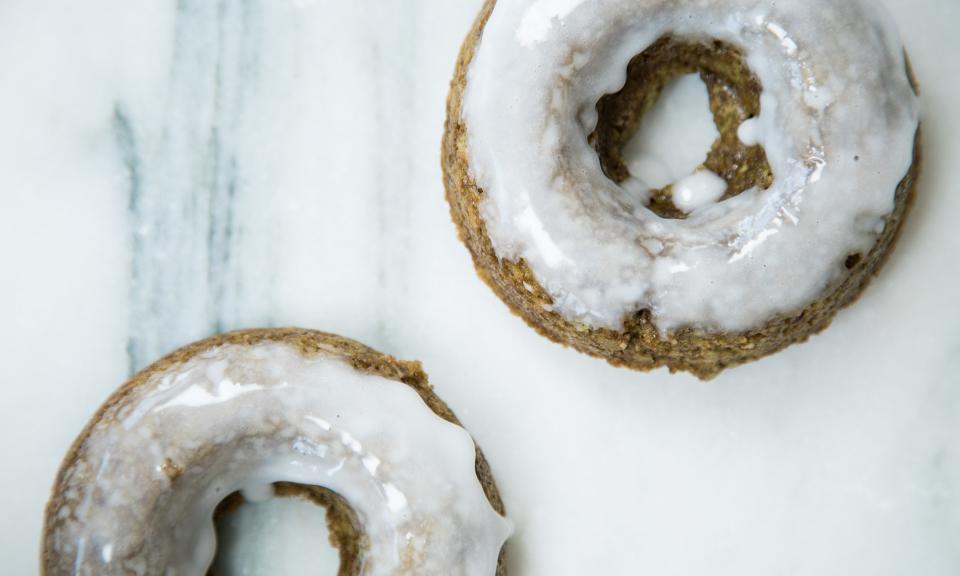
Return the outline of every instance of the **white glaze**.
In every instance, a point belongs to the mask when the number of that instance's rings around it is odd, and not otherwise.
[[[723,196],[727,187],[726,182],[719,176],[708,170],[701,170],[679,180],[673,185],[672,194],[673,203],[681,210],[688,213],[717,201]]]
[[[463,107],[473,176],[486,193],[481,212],[498,257],[525,260],[565,317],[594,326],[619,327],[626,314],[648,307],[662,331],[692,324],[706,329],[740,330],[758,326],[777,313],[797,311],[843,276],[847,254],[868,251],[878,238],[874,225],[893,210],[895,189],[912,162],[913,137],[919,122],[919,106],[908,80],[898,35],[884,11],[862,0],[765,1],[757,0],[499,0],[484,30],[469,71]],[[586,137],[597,124],[596,101],[622,87],[628,60],[666,34],[692,40],[718,39],[743,47],[748,64],[763,85],[760,117],[740,131],[742,138],[763,144],[776,181],[768,190],[753,189],[719,203],[692,203],[688,220],[660,219],[644,205],[644,195],[607,180]],[[653,239],[664,247],[656,254],[645,247]]]
[[[413,389],[402,383],[359,373],[334,356],[305,357],[287,344],[263,343],[252,346],[228,345],[216,348],[156,375],[106,412],[87,438],[67,475],[57,516],[64,519],[54,533],[55,553],[73,560],[73,574],[134,574],[203,575],[213,559],[216,544],[211,513],[225,496],[237,490],[257,501],[271,497],[271,482],[286,481],[329,487],[346,499],[362,521],[368,543],[364,558],[363,574],[435,574],[490,575],[495,572],[498,554],[511,529],[510,523],[494,511],[485,496],[474,469],[475,445],[465,430],[436,416]],[[173,482],[168,477],[169,461],[183,472]]]

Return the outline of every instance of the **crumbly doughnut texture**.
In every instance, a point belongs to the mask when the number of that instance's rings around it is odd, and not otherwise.
[[[447,117],[442,145],[442,165],[446,195],[459,237],[470,251],[478,274],[511,309],[540,334],[552,340],[615,365],[643,371],[666,366],[671,372],[686,371],[706,381],[725,369],[762,358],[824,330],[839,311],[856,300],[890,255],[911,205],[921,164],[920,129],[915,134],[912,165],[896,189],[894,210],[885,217],[883,232],[867,254],[849,254],[846,275],[822,292],[822,296],[794,313],[777,315],[756,328],[740,331],[708,331],[686,326],[662,334],[649,310],[640,310],[627,317],[619,331],[569,320],[553,309],[554,302],[522,258],[516,261],[500,258],[494,250],[481,209],[485,193],[472,176],[468,143],[469,126],[463,121],[462,110],[468,79],[468,70],[496,0],[487,0],[462,47],[447,102]],[[619,183],[629,176],[620,153],[668,81],[677,75],[698,72],[709,90],[711,111],[720,134],[702,166],[722,177],[728,185],[724,200],[753,187],[768,188],[772,177],[762,146],[745,146],[737,136],[737,126],[758,113],[761,87],[736,47],[723,42],[689,43],[665,36],[629,62],[626,85],[618,92],[603,97],[597,105],[598,124],[590,139],[608,179]],[[683,219],[686,215],[672,204],[669,187],[653,191],[648,208],[662,217]],[[907,73],[915,90],[917,86],[907,63]]]
[[[446,421],[461,426],[455,414],[434,392],[419,362],[398,360],[350,339],[332,334],[297,328],[243,330],[215,336],[186,346],[172,353],[133,376],[104,403],[72,445],[60,467],[46,511],[40,574],[74,574],[73,560],[56,553],[58,530],[71,518],[63,513],[72,509],[67,504],[70,472],[81,458],[85,443],[96,428],[112,424],[110,417],[118,413],[114,408],[157,375],[166,373],[208,351],[227,345],[251,346],[271,342],[286,344],[297,350],[305,359],[321,355],[338,358],[360,373],[400,382],[413,389],[434,414]],[[366,543],[363,526],[354,510],[339,494],[323,487],[276,481],[273,488],[277,496],[305,498],[325,508],[331,544],[337,548],[340,556],[339,576],[352,576],[362,574]],[[489,466],[481,450],[476,447],[475,472],[489,505],[502,516],[505,510]],[[244,498],[238,491],[225,497],[213,514],[217,520],[244,504]],[[505,546],[498,557],[496,575],[506,575]],[[185,471],[173,466],[164,470],[172,483]]]

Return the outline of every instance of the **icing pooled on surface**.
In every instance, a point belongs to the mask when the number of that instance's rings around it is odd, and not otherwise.
[[[554,301],[553,309],[567,318],[595,327],[620,328],[625,315],[648,308],[662,331],[691,326],[712,330],[744,330],[759,326],[777,314],[797,312],[845,276],[847,255],[868,252],[879,236],[875,224],[893,211],[896,187],[911,166],[915,130],[919,127],[919,105],[906,73],[903,49],[886,12],[864,0],[759,1],[755,0],[497,0],[470,65],[461,114],[467,127],[471,174],[486,194],[480,210],[498,257],[525,261]],[[754,188],[717,203],[723,193],[708,173],[693,174],[675,203],[689,213],[687,219],[665,219],[651,212],[632,177],[621,187],[606,177],[588,137],[597,125],[596,102],[624,85],[628,61],[668,34],[689,41],[720,40],[743,49],[745,61],[763,86],[760,115],[739,127],[740,138],[763,145],[775,180],[767,190]]]
[[[726,182],[719,176],[708,170],[700,170],[673,183],[673,201],[676,207],[688,213],[717,201],[723,196],[727,186]]]
[[[412,387],[395,381],[358,372],[337,357],[323,353],[307,358],[289,344],[265,342],[248,346],[222,345],[155,375],[108,409],[89,433],[65,475],[52,538],[54,551],[73,568],[56,573],[204,575],[215,555],[215,536],[212,514],[220,500],[237,490],[257,501],[271,496],[271,483],[281,481],[326,487],[340,494],[354,510],[364,529],[363,573],[371,575],[423,574],[492,575],[496,570],[499,552],[511,530],[510,523],[493,510],[475,473],[476,448],[467,431],[435,415]]]

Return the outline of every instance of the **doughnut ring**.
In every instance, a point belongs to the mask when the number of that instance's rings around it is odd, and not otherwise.
[[[418,362],[399,361],[346,338],[302,329],[265,329],[227,333],[184,347],[140,372],[109,398],[74,443],[60,469],[46,513],[41,564],[44,575],[132,574],[206,575],[215,554],[214,511],[223,500],[236,493],[255,500],[271,494],[302,495],[326,507],[332,543],[340,550],[340,575],[426,574],[505,575],[503,545],[512,530],[486,460],[452,412],[432,390]]]
[[[544,336],[614,364],[644,371],[663,366],[709,379],[724,369],[769,355],[825,329],[838,311],[856,300],[890,254],[910,206],[920,167],[920,113],[916,85],[895,27],[883,10],[866,0],[487,0],[462,48],[448,100],[442,159],[445,189],[453,220],[480,276],[511,309]],[[718,136],[697,172],[658,190],[646,185],[622,152],[670,78],[697,72],[707,87]]]

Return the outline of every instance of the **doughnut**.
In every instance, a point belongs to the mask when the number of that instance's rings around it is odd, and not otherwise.
[[[868,0],[487,0],[463,45],[448,99],[442,158],[446,195],[458,234],[470,252],[479,275],[510,308],[543,336],[616,365],[644,371],[664,367],[708,380],[727,368],[764,357],[825,329],[839,310],[856,300],[890,254],[910,206],[920,167],[920,111],[916,85],[895,27],[887,13]],[[695,173],[653,190],[623,151],[669,80],[696,73],[706,86],[718,136]]]
[[[206,575],[215,554],[214,513],[244,498],[255,501],[272,496],[302,496],[326,507],[331,540],[341,556],[339,574],[389,575],[411,574],[506,575],[503,544],[512,530],[486,460],[451,411],[432,390],[418,362],[399,361],[346,338],[303,329],[264,329],[227,333],[184,347],[140,372],[108,399],[76,440],[61,466],[46,512],[41,563],[44,575],[133,574]]]

